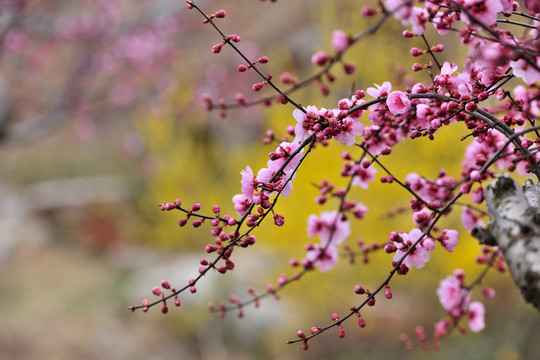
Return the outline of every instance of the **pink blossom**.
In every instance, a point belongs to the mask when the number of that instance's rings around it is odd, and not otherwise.
[[[276,189],[276,191],[280,191],[281,196],[287,197],[291,194],[293,186],[292,181],[296,177],[296,173],[291,177],[286,172],[284,175],[282,171],[270,184],[270,179],[275,175],[280,166],[273,161],[268,162],[269,167],[260,169],[257,175],[257,181],[266,185],[267,187]],[[269,191],[269,195],[275,192],[273,191]],[[290,177],[290,181],[287,181],[289,178]]]
[[[471,201],[474,203],[478,204],[482,203],[483,199],[483,189],[484,188],[480,187],[471,192]]]
[[[513,90],[514,95],[516,99],[522,100],[524,104],[523,107],[524,111],[528,111],[535,116],[539,116],[540,114],[539,102],[534,100],[535,95],[531,92],[527,91],[525,87],[521,85],[517,85]]]
[[[479,65],[484,67],[493,69],[499,66],[506,68],[509,62],[514,55],[512,50],[500,43],[490,43],[480,39],[475,39],[469,49],[469,57]]]
[[[293,110],[293,116],[297,122],[295,128],[295,138],[294,142],[302,142],[308,138],[313,132],[310,128],[314,123],[313,119],[319,116],[320,112],[315,106],[306,106],[307,114],[298,109]]]
[[[350,223],[348,220],[344,219],[338,211],[334,211],[330,212],[322,212],[320,216],[310,215],[307,222],[308,224],[307,231],[309,236],[319,235],[321,239],[321,243],[324,245],[329,241],[336,245],[340,244],[351,234]]]
[[[423,188],[425,184],[425,180],[416,173],[408,173],[405,178],[410,187],[412,191],[418,191]]]
[[[455,79],[452,75],[459,68],[453,63],[445,62],[442,67],[440,75],[436,76],[435,79],[436,84],[447,89],[451,90],[459,84],[459,81]]]
[[[337,264],[339,251],[337,247],[331,244],[324,250],[324,246],[316,244],[313,249],[309,250],[307,254],[306,259],[313,264],[318,267],[320,272],[325,272],[332,269]]]
[[[270,154],[276,159],[271,160],[267,163],[268,167],[272,167],[274,169],[279,169],[287,160],[292,153],[298,149],[299,143],[281,142],[274,152]],[[300,161],[302,156],[303,148],[299,153],[295,155],[293,159],[285,166],[284,171],[289,172],[295,169]]]
[[[530,165],[528,161],[527,160],[523,160],[517,163],[516,172],[520,175],[530,175]],[[536,163],[540,162],[540,154],[537,152],[533,152],[532,157],[530,160],[534,161]]]
[[[330,61],[332,57],[330,55],[323,51],[319,51],[312,55],[311,61],[313,65],[322,66],[323,66]]]
[[[464,172],[469,173],[473,170],[477,170],[481,167],[477,163],[477,159],[481,157],[487,159],[493,156],[503,145],[506,139],[500,132],[488,130],[485,135],[477,137],[475,142],[473,142],[465,149],[465,158],[463,162]],[[497,168],[502,169],[511,164],[511,160],[505,157],[496,161]],[[504,152],[510,151],[510,147],[507,146]]]
[[[427,88],[424,84],[420,83],[415,83],[417,84],[414,84],[410,92],[414,94],[427,93],[428,89]]]
[[[409,234],[405,233],[399,234],[403,241],[401,242],[394,242],[394,245],[398,248],[393,258],[394,261],[399,261],[403,258],[410,247],[419,239],[423,232],[419,229],[415,228],[410,231]],[[407,266],[411,270],[413,265],[419,269],[423,268],[426,262],[430,260],[430,255],[428,250],[422,246],[419,242],[414,249],[404,258],[403,264]]]
[[[447,176],[441,177],[433,181],[424,178],[415,173],[411,173],[406,176],[406,181],[409,185],[413,191],[417,192],[424,200],[429,201],[438,200],[442,201],[446,201],[451,194],[452,193],[448,190],[455,185],[455,180]]]
[[[413,7],[409,18],[408,19],[412,26],[412,32],[417,35],[421,35],[425,32],[427,23],[429,18],[429,14],[426,8]]]
[[[465,307],[469,301],[468,291],[462,288],[460,280],[453,275],[451,275],[440,281],[440,285],[436,292],[439,298],[440,303],[447,312],[454,316],[459,316],[462,312],[462,308],[466,308]]]
[[[485,69],[478,74],[478,78],[482,84],[488,86],[492,85],[495,81],[496,80],[496,76],[495,72],[491,69]]]
[[[432,20],[433,24],[440,35],[446,35],[450,30],[454,17],[445,16],[447,15],[441,11],[439,11]]]
[[[446,320],[441,320],[434,324],[434,331],[435,329],[434,337],[441,337],[446,335],[447,334],[447,330],[446,330],[449,325],[449,324],[448,320],[444,319]]]
[[[242,176],[241,184],[242,186],[242,193],[246,198],[251,199],[252,199],[255,189],[255,182],[254,175],[252,169],[248,166],[247,165],[246,170],[242,170],[240,173]]]
[[[425,104],[419,104],[417,105],[416,106],[416,111],[417,119],[416,117],[417,122],[421,127],[425,128],[429,126],[430,124],[430,116],[434,115],[433,114],[433,111],[430,106],[429,106]]]
[[[524,5],[527,10],[532,13],[540,13],[540,2],[539,4],[538,0],[524,0]]]
[[[232,200],[234,205],[235,210],[237,211],[240,216],[242,216],[246,214],[251,204],[251,202],[249,198],[243,194],[238,194],[234,196]]]
[[[422,241],[422,245],[427,251],[431,252],[435,247],[435,243],[432,238],[428,237]]]
[[[331,41],[333,47],[337,52],[342,53],[346,51],[349,46],[350,42],[348,35],[344,32],[340,30],[334,30],[333,33]]]
[[[422,209],[423,210],[418,211],[413,214],[413,220],[417,226],[422,227],[424,227],[428,225],[430,219],[432,218],[431,215],[432,214],[430,210],[426,208]]]
[[[342,131],[338,134],[334,136],[335,140],[336,140],[348,146],[353,145],[356,141],[356,136],[361,136],[363,133],[363,126],[360,122],[352,118],[348,117],[343,119],[341,123],[341,129]]]
[[[461,14],[461,19],[468,24],[472,25],[474,27],[478,27],[477,22],[479,22],[486,26],[490,26],[496,23],[498,13],[503,11],[503,7],[500,0],[493,0],[489,1],[483,0],[464,0],[463,5],[474,19],[475,20],[470,19],[468,15],[463,10]]]
[[[411,103],[408,97],[402,92],[398,91],[394,91],[389,94],[386,103],[389,109],[392,114],[404,114],[410,109]]]
[[[513,8],[513,0],[500,0],[502,6],[502,10],[501,10],[505,15],[509,15],[512,14]]]
[[[470,96],[473,90],[473,84],[475,83],[474,74],[479,73],[480,69],[478,65],[474,64],[470,58],[467,58],[463,65],[463,72],[458,74],[456,79],[457,83],[457,88],[460,95],[468,95]]]
[[[411,14],[411,8],[409,4],[405,4],[408,2],[405,0],[386,0],[385,3],[387,10],[394,11],[394,17],[402,22],[403,25],[409,25],[409,18]]]
[[[458,68],[454,63],[444,62],[442,67],[441,70],[441,75],[450,75],[454,73]]]
[[[362,204],[360,203],[358,203],[354,208],[353,213],[357,219],[363,219],[365,216],[368,210],[368,208]]]
[[[294,111],[293,109],[293,116],[297,122],[296,126],[295,127],[295,142],[302,142],[309,137],[310,133],[304,126],[304,122],[306,118],[305,114],[300,110],[299,109],[295,109]]]
[[[485,227],[485,225],[483,221],[479,219],[479,217],[474,213],[470,207],[466,206],[464,206],[462,210],[461,216],[461,220],[464,227],[469,231],[470,231],[476,226]]]
[[[369,95],[375,98],[381,97],[383,96],[387,96],[391,90],[392,86],[390,82],[385,82],[381,85],[374,84],[376,87],[376,89],[372,87],[367,88],[366,91]]]
[[[485,328],[485,324],[484,320],[485,310],[484,306],[481,302],[475,301],[469,305],[468,313],[468,317],[467,315],[469,328],[472,332],[479,332]]]
[[[351,169],[349,175],[354,176],[352,183],[353,186],[359,186],[364,189],[368,189],[369,183],[375,180],[375,175],[377,170],[372,166],[365,168],[360,164],[355,164]]]
[[[510,66],[512,67],[514,75],[521,78],[528,84],[540,81],[540,72],[532,66],[524,59],[520,59],[516,61],[510,61]],[[536,57],[535,60],[537,66],[540,67],[540,57]]]
[[[386,0],[385,3],[387,9],[394,12],[394,17],[401,21],[402,25],[406,26],[408,25],[412,25],[412,32],[418,35],[422,35],[426,29],[426,25],[428,21],[429,17],[429,13],[426,8],[416,7],[411,7],[409,2],[405,0]]]
[[[387,108],[386,103],[379,103],[369,106],[370,113],[368,119],[372,121],[374,125],[381,126],[384,124],[384,116],[386,112]],[[388,95],[391,90],[392,86],[390,82],[384,82],[381,86],[374,84],[377,88],[370,87],[365,90],[371,96],[375,98],[383,97]]]
[[[345,98],[340,100],[339,99],[338,106],[339,110],[349,110],[353,105],[353,104],[351,100],[347,98]]]
[[[442,234],[439,238],[443,247],[449,252],[454,252],[454,249],[456,245],[457,247],[459,232],[455,230],[450,230],[444,229],[446,230],[443,230]]]

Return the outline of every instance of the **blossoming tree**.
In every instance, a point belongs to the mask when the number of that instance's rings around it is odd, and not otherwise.
[[[142,1],[132,4],[119,0],[94,0],[75,3],[71,2],[46,3],[33,1],[0,0],[0,63],[3,69],[0,80],[0,142],[18,145],[33,142],[54,131],[68,120],[75,119],[75,134],[84,140],[95,137],[99,122],[113,112],[130,113],[137,109],[137,102],[145,109],[160,103],[173,77],[174,69],[172,64],[181,51],[181,46],[177,46],[180,32],[190,29],[191,22],[183,18],[185,14],[183,4],[158,4],[154,2]]]
[[[340,338],[345,336],[345,324],[355,317],[360,328],[367,325],[362,315],[381,297],[392,298],[391,282],[406,281],[397,276],[428,267],[432,251],[438,247],[453,253],[463,231],[471,232],[485,246],[477,260],[486,270],[470,281],[459,268],[442,280],[436,292],[447,316],[436,323],[431,344],[438,348],[440,339],[456,328],[478,332],[484,328],[484,305],[470,295],[473,287],[480,287],[486,297],[493,297],[495,292],[480,282],[490,268],[505,270],[507,265],[525,300],[540,310],[540,197],[537,186],[530,178],[522,188],[504,172],[540,178],[538,146],[540,139],[538,131],[540,64],[540,5],[537,1],[487,0],[388,0],[375,7],[363,7],[362,15],[379,19],[371,28],[354,37],[336,29],[332,37],[333,54],[319,51],[310,60],[321,69],[318,74],[299,83],[290,73],[281,73],[280,80],[287,88],[278,86],[272,75],[263,71],[272,56],[249,59],[242,50],[240,34],[224,34],[219,26],[228,13],[224,9],[208,13],[194,1],[187,1],[187,7],[207,25],[214,27],[219,42],[209,48],[215,55],[229,48],[244,59],[237,67],[238,72],[256,72],[260,78],[251,88],[257,94],[264,88],[272,88],[276,95],[249,102],[243,94],[237,94],[233,103],[202,96],[208,110],[217,110],[224,114],[234,108],[268,104],[282,104],[291,107],[291,117],[282,139],[269,130],[263,142],[276,144],[265,167],[255,171],[248,165],[240,171],[242,186],[231,195],[236,214],[223,214],[220,205],[213,206],[211,214],[202,214],[199,202],[188,207],[179,200],[160,204],[162,210],[184,213],[178,223],[182,227],[188,225],[208,231],[210,239],[196,274],[188,283],[173,287],[166,279],[152,290],[154,298],[129,309],[146,311],[157,306],[166,314],[171,302],[180,307],[182,292],[196,293],[198,283],[210,272],[225,274],[235,269],[235,253],[256,244],[258,226],[268,220],[280,228],[286,220],[278,211],[278,204],[294,196],[293,184],[306,158],[317,157],[319,149],[332,142],[340,143],[347,148],[341,153],[342,169],[336,169],[348,183],[344,188],[324,180],[317,185],[320,193],[314,204],[322,205],[330,198],[338,199],[338,206],[332,211],[315,212],[307,218],[307,237],[318,236],[319,242],[307,245],[301,260],[290,260],[295,272],[292,276],[282,276],[262,293],[250,287],[247,301],[231,295],[230,302],[211,309],[222,314],[234,310],[241,314],[244,307],[274,296],[287,285],[298,282],[310,271],[330,271],[337,263],[341,252],[350,253],[351,221],[363,220],[369,209],[351,195],[352,187],[368,188],[373,181],[399,185],[409,196],[413,224],[407,233],[391,229],[387,238],[361,249],[363,255],[380,250],[388,254],[388,276],[374,289],[368,290],[358,284],[353,290],[362,299],[343,316],[332,314],[329,324],[311,327],[308,333],[299,330],[291,343],[299,343],[307,350],[312,339],[335,327]],[[294,99],[295,90],[316,83],[325,95],[331,90],[322,79],[333,80],[329,70],[340,63],[346,74],[354,74],[354,65],[343,62],[343,55],[359,41],[378,30],[392,16],[403,24],[403,38],[421,37],[426,48],[411,48],[410,55],[418,58],[411,71],[424,74],[424,79],[399,89],[385,79],[367,89],[354,89],[331,110],[313,105],[304,106]],[[411,172],[403,178],[398,177],[384,164],[397,144],[425,137],[435,141],[444,128],[464,124],[475,141],[466,148],[460,174],[452,176],[442,168],[435,179]],[[441,36],[456,32],[467,51],[464,61],[458,63],[438,61],[445,45],[432,45],[424,32],[432,26]],[[456,212],[461,210],[462,228],[445,228],[445,217]],[[424,347],[431,342],[422,328],[417,328],[417,337]],[[487,204],[487,214],[478,204]],[[405,346],[413,345],[404,337]]]

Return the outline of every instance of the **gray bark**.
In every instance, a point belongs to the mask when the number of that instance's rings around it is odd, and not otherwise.
[[[504,175],[486,187],[484,194],[490,218],[489,224],[485,230],[479,227],[473,229],[472,234],[482,243],[498,247],[502,252],[514,281],[520,289],[524,299],[540,311],[540,184],[534,184],[531,180],[527,180],[523,188],[514,180]]]

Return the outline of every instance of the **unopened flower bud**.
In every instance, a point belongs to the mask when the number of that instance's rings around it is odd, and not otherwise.
[[[410,53],[413,57],[417,57],[423,55],[424,52],[421,50],[415,47],[413,47],[412,49],[411,47]]]
[[[215,15],[216,18],[224,18],[226,15],[227,14],[225,10],[220,10],[216,12]]]
[[[424,68],[423,65],[422,65],[418,63],[414,63],[412,67],[412,70],[415,72],[421,71]]]
[[[162,294],[162,292],[160,288],[158,287],[154,287],[152,291],[153,294],[157,296],[161,296]]]
[[[414,33],[412,31],[408,30],[404,30],[402,34],[402,36],[406,38],[410,38],[414,37]]]
[[[389,286],[387,285],[385,286],[385,290],[384,292],[385,296],[387,299],[391,299],[392,297],[392,292]]]
[[[279,227],[280,227],[284,225],[284,218],[283,216],[278,214],[274,214],[274,224]]]
[[[377,14],[377,10],[373,8],[368,6],[364,6],[361,10],[362,15],[366,17],[368,17],[373,16]]]
[[[194,220],[192,224],[194,228],[197,228],[201,226],[202,225],[202,221],[200,220]]]
[[[345,74],[350,75],[354,74],[356,71],[356,67],[353,65],[348,63],[344,63],[343,66],[343,67]]]
[[[365,293],[365,289],[362,286],[358,285],[356,287],[355,285],[354,292],[357,294],[361,295]]]
[[[465,109],[470,112],[472,112],[476,111],[477,107],[477,104],[474,102],[469,102],[465,105]]]
[[[434,46],[433,46],[431,50],[434,52],[440,52],[444,51],[444,45],[442,44],[438,44]]]
[[[214,54],[220,53],[221,50],[223,46],[221,43],[219,43],[215,45],[212,48],[212,53],[216,53]]]

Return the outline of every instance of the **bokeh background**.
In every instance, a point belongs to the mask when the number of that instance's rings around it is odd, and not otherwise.
[[[182,294],[182,307],[163,316],[158,309],[132,313],[126,308],[152,296],[150,290],[164,278],[179,287],[197,273],[198,262],[212,238],[209,229],[178,228],[179,212],[161,212],[157,204],[180,198],[186,205],[198,201],[208,214],[213,204],[221,204],[224,213],[234,213],[230,198],[240,191],[239,171],[249,164],[254,170],[263,167],[272,148],[260,142],[268,128],[282,137],[293,122],[291,106],[276,105],[228,111],[224,119],[216,112],[207,112],[200,98],[204,92],[232,103],[238,91],[255,100],[250,86],[258,80],[253,74],[234,71],[241,60],[226,47],[219,55],[210,53],[211,46],[220,40],[215,31],[181,1],[13,1],[0,1],[0,359],[357,359],[362,357],[416,359],[535,359],[539,352],[540,317],[520,296],[508,274],[488,273],[484,283],[497,291],[496,298],[485,300],[477,291],[472,295],[486,305],[486,330],[477,334],[454,334],[443,340],[441,351],[404,350],[398,338],[400,332],[414,338],[414,327],[422,324],[431,335],[433,323],[445,316],[435,293],[439,281],[458,267],[465,270],[470,281],[483,269],[473,261],[481,250],[475,240],[463,234],[454,254],[436,250],[426,267],[392,281],[394,300],[379,299],[377,305],[362,313],[368,326],[360,330],[353,321],[344,325],[348,337],[340,339],[331,331],[311,341],[308,353],[284,342],[295,337],[296,330],[329,324],[332,312],[343,313],[361,300],[351,291],[357,283],[372,289],[389,273],[391,259],[385,254],[373,254],[368,265],[342,262],[328,273],[313,272],[281,293],[281,300],[265,299],[259,309],[248,307],[242,320],[231,312],[224,320],[206,310],[209,302],[218,303],[233,294],[245,299],[250,284],[260,293],[281,274],[292,274],[288,259],[305,256],[306,234],[307,215],[338,206],[331,201],[320,208],[313,203],[319,191],[312,185],[326,178],[344,187],[338,155],[346,148],[337,144],[318,149],[305,163],[294,182],[293,194],[278,205],[278,212],[285,215],[286,225],[279,229],[269,225],[257,231],[257,246],[236,253],[236,269],[225,276],[213,273],[201,282],[196,294]],[[262,68],[276,77],[286,70],[302,80],[318,71],[310,63],[311,54],[319,50],[331,51],[330,38],[336,28],[356,36],[376,20],[361,17],[361,6],[375,2],[304,0],[276,2],[223,1],[196,1],[206,11],[228,10],[227,18],[218,21],[224,32],[241,34],[240,48],[252,59],[266,54],[271,61]],[[339,64],[331,71],[337,78],[328,97],[323,97],[317,83],[293,93],[293,98],[303,104],[331,108],[353,88],[363,89],[390,79],[395,89],[403,89],[412,79],[408,73],[415,60],[407,54],[412,46],[423,47],[420,39],[402,39],[400,23],[390,18],[378,32],[355,45],[343,58],[358,69],[353,76],[345,76]],[[442,130],[435,141],[420,139],[400,144],[384,163],[400,179],[412,171],[435,178],[440,168],[457,177],[466,142],[459,139],[468,132],[460,124]],[[409,231],[413,224],[409,213],[389,217],[387,213],[408,205],[408,198],[398,186],[374,182],[368,190],[354,189],[353,195],[370,208],[366,219],[353,225],[352,248],[357,239],[383,243],[391,230]],[[440,60],[457,60],[465,52],[452,37],[441,39],[428,31],[432,45],[442,41],[447,47]],[[440,226],[461,229],[458,210]]]

